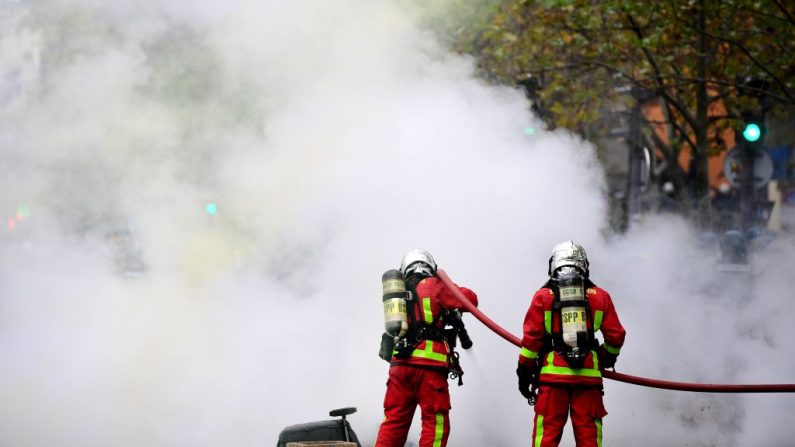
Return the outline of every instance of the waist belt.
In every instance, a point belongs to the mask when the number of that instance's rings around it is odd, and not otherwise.
[[[547,386],[551,387],[569,389],[594,389],[603,390],[604,388],[602,384],[590,384],[568,383],[551,382],[540,380],[539,385]]]
[[[390,361],[390,367],[395,367],[397,366],[414,368],[430,370],[439,371],[446,373],[448,370],[447,366],[437,366],[420,364],[416,364],[408,363],[404,361]]]

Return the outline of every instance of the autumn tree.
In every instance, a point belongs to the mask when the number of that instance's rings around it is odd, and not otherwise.
[[[728,148],[722,130],[740,127],[742,111],[774,112],[777,107],[795,105],[795,6],[780,0],[761,1],[741,0],[699,0],[650,2],[630,0],[506,0],[486,3],[489,19],[477,26],[460,28],[457,49],[474,55],[485,78],[498,82],[524,85],[532,95],[535,107],[550,126],[568,128],[591,138],[604,131],[604,120],[615,120],[615,110],[635,111],[637,132],[630,132],[630,147],[646,146],[655,148],[664,160],[665,176],[683,190],[687,176],[696,180],[689,186],[705,212],[708,208],[707,194],[709,185],[708,157]],[[663,112],[661,119],[641,113],[643,105],[658,104]],[[680,151],[688,151],[693,159],[687,167],[678,163]]]

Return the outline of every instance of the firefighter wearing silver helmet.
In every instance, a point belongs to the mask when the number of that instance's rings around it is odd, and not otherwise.
[[[384,418],[377,435],[375,447],[401,447],[405,445],[414,414],[417,406],[421,409],[421,430],[419,446],[445,446],[450,432],[449,411],[451,407],[447,378],[448,373],[458,369],[457,356],[452,351],[451,340],[443,335],[445,315],[454,310],[464,311],[461,303],[436,275],[437,265],[432,255],[426,250],[415,248],[406,253],[401,262],[399,270],[405,278],[405,288],[411,298],[407,302],[410,326],[404,340],[406,349],[402,349],[397,345],[390,360],[389,378],[384,399]],[[478,302],[476,294],[468,288],[455,286],[475,306]]]
[[[588,269],[589,264],[587,258],[586,252],[582,246],[573,241],[569,240],[555,246],[552,251],[549,261],[549,267],[548,274],[551,278],[564,272],[570,272],[570,270],[558,271],[563,267],[574,267],[580,269],[583,276],[587,277],[589,272]]]
[[[602,419],[606,414],[602,398],[602,370],[613,367],[625,337],[625,331],[619,319],[610,296],[605,290],[595,285],[589,277],[589,262],[582,246],[572,241],[566,241],[554,246],[549,261],[548,280],[534,295],[524,320],[522,341],[517,370],[520,393],[532,404],[536,404],[532,446],[537,447],[558,446],[570,413],[577,447],[596,447],[602,444]],[[600,331],[604,341],[600,346],[595,334]]]

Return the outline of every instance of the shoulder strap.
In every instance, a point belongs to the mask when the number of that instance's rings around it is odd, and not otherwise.
[[[422,305],[421,298],[417,292],[417,286],[423,280],[429,278],[428,276],[417,275],[413,275],[406,280],[406,287],[412,295],[412,303],[411,307],[412,311],[408,313],[410,317],[409,326],[409,334],[419,340],[424,339],[439,340],[441,336],[441,332],[437,327],[437,323],[442,318],[441,314],[434,316],[432,323],[426,323],[422,317],[424,312]]]

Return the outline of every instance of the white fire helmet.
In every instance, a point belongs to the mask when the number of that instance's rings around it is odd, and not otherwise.
[[[427,276],[435,274],[437,267],[435,260],[430,253],[425,250],[419,248],[415,248],[406,253],[401,262],[400,269],[401,273],[406,277],[413,273],[420,273]]]
[[[589,272],[588,269],[589,264],[586,253],[583,247],[573,241],[569,240],[559,244],[554,247],[549,261],[549,267],[548,274],[551,278],[559,268],[568,266],[577,268],[581,271],[583,276],[587,277]]]

